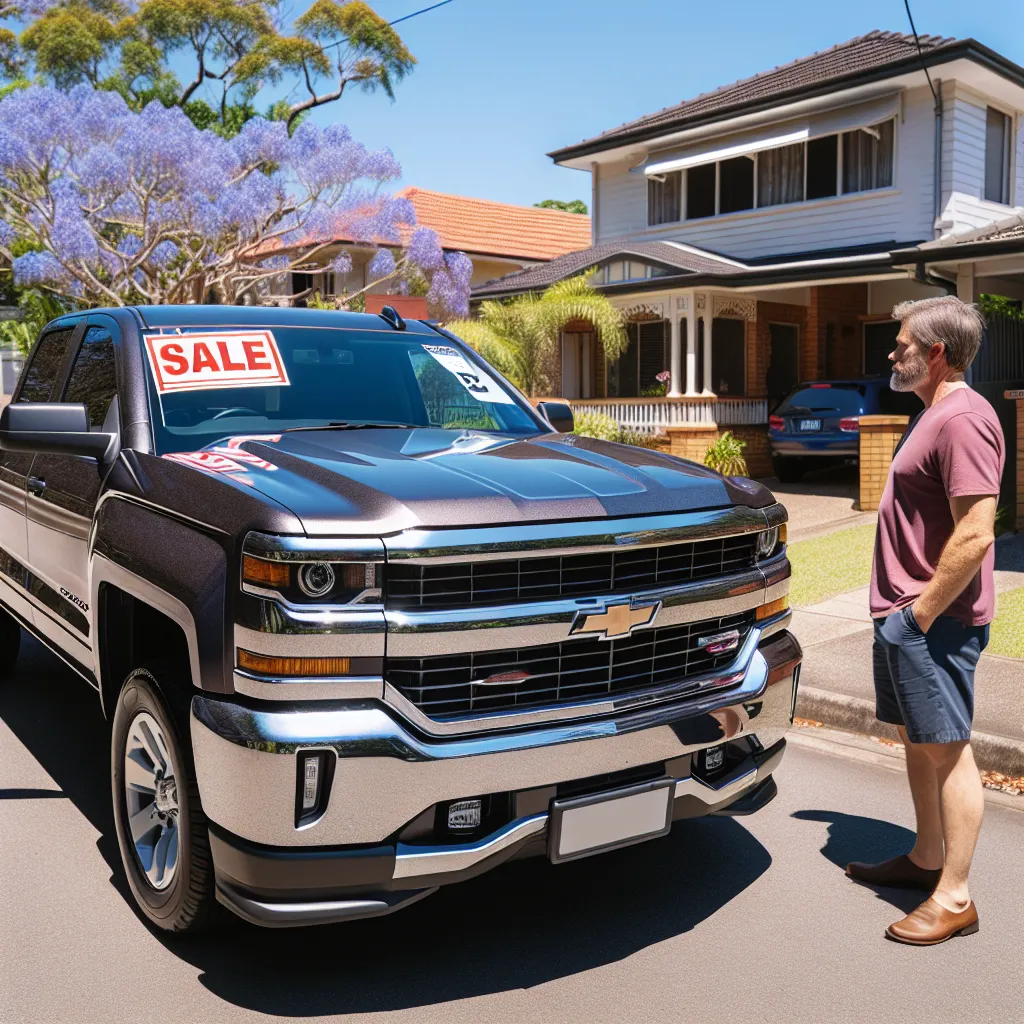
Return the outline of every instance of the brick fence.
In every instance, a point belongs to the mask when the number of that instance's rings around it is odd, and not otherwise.
[[[877,510],[884,489],[895,448],[906,432],[909,421],[909,416],[870,415],[860,417],[859,463],[860,489],[859,507],[863,511]]]
[[[719,425],[711,423],[699,423],[691,425],[676,426],[665,428],[670,440],[669,450],[672,455],[703,464],[706,451],[727,430],[746,445],[743,452],[750,478],[770,477],[773,473],[769,446],[767,427],[763,425]]]

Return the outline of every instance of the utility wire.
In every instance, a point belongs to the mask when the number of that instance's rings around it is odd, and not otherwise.
[[[937,105],[939,101],[929,73],[928,68],[924,60],[923,53],[919,37],[912,17],[909,0],[904,0],[905,9],[908,17],[924,72],[934,101]]]
[[[388,23],[393,26],[415,17],[446,5],[453,0],[440,0],[440,2],[401,17]],[[347,41],[343,40],[337,41],[322,48],[326,50],[343,45]]]

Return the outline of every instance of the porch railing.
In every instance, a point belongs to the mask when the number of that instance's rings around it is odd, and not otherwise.
[[[670,427],[693,424],[746,425],[766,424],[768,419],[767,400],[754,398],[725,398],[699,396],[676,398],[596,399],[550,399],[556,401],[566,401],[577,415],[584,412],[606,415],[615,420],[623,429],[644,433],[656,433]]]

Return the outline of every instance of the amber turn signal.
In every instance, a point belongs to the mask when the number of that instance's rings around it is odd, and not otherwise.
[[[787,542],[787,524],[782,524],[779,528],[779,543],[784,546]]]
[[[283,588],[288,586],[290,582],[291,567],[288,563],[265,560],[245,554],[242,561],[242,575],[245,582],[267,587]]]
[[[239,648],[237,652],[237,663],[239,668],[266,675],[277,676],[308,677],[335,676],[349,675],[350,670],[350,659],[346,657],[317,658],[313,657],[277,657],[258,654]]]
[[[761,606],[756,609],[756,620],[761,621],[773,617],[789,608],[789,598],[788,595]]]

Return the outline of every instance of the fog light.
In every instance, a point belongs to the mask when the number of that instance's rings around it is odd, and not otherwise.
[[[317,755],[304,757],[302,799],[301,806],[303,812],[307,812],[316,807],[320,782],[320,757]]]
[[[720,745],[711,748],[707,748],[704,753],[704,768],[706,773],[717,771],[724,765],[725,759],[725,749],[724,745]]]
[[[309,597],[316,598],[324,596],[334,588],[336,578],[334,570],[329,563],[323,562],[304,563],[298,571],[298,581],[300,589]]]
[[[482,799],[471,799],[453,802],[449,805],[447,815],[447,825],[450,830],[467,830],[474,829],[480,826],[482,819]]]

